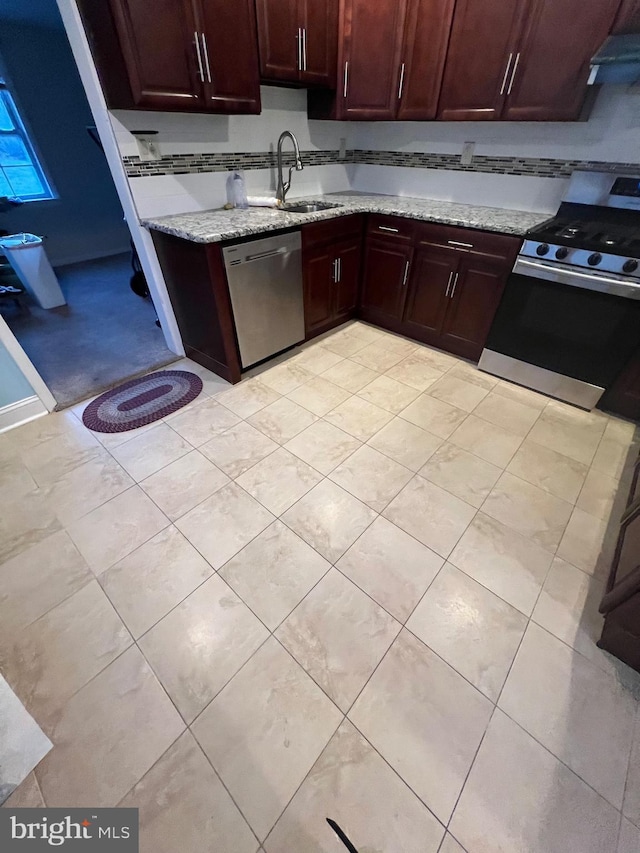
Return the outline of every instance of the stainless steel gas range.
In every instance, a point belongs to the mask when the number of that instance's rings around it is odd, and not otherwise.
[[[506,287],[479,363],[480,369],[588,409],[592,409],[640,345],[640,177],[591,172],[575,172],[556,216],[528,232]]]

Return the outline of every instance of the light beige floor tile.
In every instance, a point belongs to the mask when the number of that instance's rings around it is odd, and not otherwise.
[[[375,341],[352,356],[352,360],[369,368],[378,372],[383,372],[394,366],[402,360],[405,356],[388,348],[385,341]]]
[[[349,397],[349,393],[321,376],[318,376],[288,394],[288,398],[319,417],[324,415]]]
[[[416,354],[425,361],[433,366],[442,372],[446,372],[451,369],[461,364],[466,365],[468,363],[444,351],[432,348],[426,345],[419,345]]]
[[[318,375],[340,362],[343,357],[327,349],[319,343],[314,343],[303,350],[302,353],[295,357],[295,363],[313,374]]]
[[[193,732],[227,788],[260,840],[264,839],[341,722],[341,713],[275,639],[269,639],[194,723]]]
[[[66,532],[60,530],[0,565],[0,636],[10,637],[34,621],[89,582],[94,577],[85,561]]]
[[[629,753],[631,747],[636,709],[636,700],[614,677],[606,673],[547,632],[531,622],[527,630],[499,701],[499,707],[618,809],[622,807]]]
[[[285,448],[325,475],[329,473],[362,445],[360,441],[342,430],[322,420],[315,423],[286,443]]]
[[[348,359],[345,359],[327,370],[321,376],[327,380],[352,393],[355,393],[375,379],[379,375],[376,371]]]
[[[0,668],[19,698],[45,731],[51,736],[66,702],[94,676],[102,670],[134,641],[106,596],[96,581],[92,581],[4,644],[0,653]]]
[[[623,817],[621,825],[617,853],[636,853],[640,848],[640,829]]]
[[[587,465],[592,461],[606,425],[606,416],[589,413],[553,402],[550,402],[542,413],[529,434],[530,439]]]
[[[298,850],[307,853],[336,853],[338,842],[325,824],[327,815],[334,819],[359,850],[385,850],[407,853],[436,853],[444,828],[348,721],[344,721],[325,749],[271,833],[265,845],[266,853],[291,853]]]
[[[492,392],[484,398],[480,404],[474,409],[474,415],[494,424],[507,429],[516,434],[523,436],[527,434],[540,415],[540,410],[515,400]]]
[[[416,475],[383,512],[385,517],[443,557],[448,557],[476,513],[475,508],[434,484]]]
[[[531,614],[553,559],[553,554],[535,543],[480,512],[473,521],[450,556],[449,561],[509,603],[527,615]]]
[[[142,480],[188,453],[192,450],[191,445],[175,431],[165,423],[159,423],[152,429],[116,448],[110,452],[136,482]]]
[[[446,823],[449,819],[491,715],[492,704],[459,675],[411,634],[403,630],[371,678],[349,714],[349,718],[439,819]]]
[[[187,723],[192,722],[197,716],[269,636],[269,632],[249,609],[220,577],[214,575],[199,587],[139,640],[139,646]]]
[[[115,433],[102,433],[95,431],[89,431],[92,436],[101,444],[101,446],[109,451],[133,439],[154,428],[158,422],[153,422],[138,428]]]
[[[36,776],[48,807],[86,806],[101,807],[115,806],[130,789],[152,766],[184,729],[183,722],[137,647],[131,647],[77,693],[67,704],[53,735],[54,748],[37,767]]]
[[[280,394],[286,394],[303,384],[314,376],[313,373],[297,363],[293,360],[288,361],[266,370],[260,374],[260,382]]]
[[[328,422],[352,435],[361,441],[366,441],[370,438],[392,419],[393,415],[387,411],[357,396],[352,396],[332,410],[325,418]]]
[[[235,389],[221,393],[216,399],[205,399],[190,407],[178,412],[167,419],[168,425],[193,446],[198,447],[239,423],[239,416],[228,408],[219,404],[217,400],[227,399],[227,394],[236,394]],[[275,396],[275,392],[269,392]],[[141,437],[141,442],[145,437]]]
[[[171,520],[176,520],[230,481],[229,478],[197,450],[194,450],[141,482],[141,487]]]
[[[468,363],[464,361],[458,361],[454,366],[449,369],[448,373],[450,376],[460,378],[488,391],[495,389],[499,382],[498,378],[487,373],[482,372],[475,364]],[[546,406],[548,398],[544,398]]]
[[[55,437],[39,442],[33,446],[16,447],[22,459],[39,486],[47,486],[76,467],[90,460],[99,454],[102,448],[100,442],[81,424],[74,418],[69,417],[65,424],[64,431]]]
[[[381,512],[414,475],[410,470],[365,444],[335,469],[330,475],[330,479],[361,500],[377,512]]]
[[[419,394],[417,390],[382,374],[358,392],[358,396],[396,415],[410,404]]]
[[[540,444],[534,442],[526,438],[507,467],[507,471],[561,499],[572,503],[576,501],[588,470],[587,466]]]
[[[382,329],[364,323],[360,321],[356,321],[346,327],[350,333],[355,335],[370,343],[380,339],[385,335]]]
[[[134,486],[68,526],[69,534],[94,573],[98,575],[155,535],[170,524],[165,516],[138,486]]]
[[[333,564],[368,526],[375,519],[375,514],[371,509],[334,483],[325,480],[314,488],[283,515],[283,521],[309,544]]]
[[[545,395],[532,390],[504,380],[500,380],[496,385],[494,389],[495,394],[511,399],[542,411],[547,405],[550,399]]]
[[[638,827],[640,827],[640,709],[636,716],[635,732],[632,750],[630,756],[624,801],[623,808],[623,813],[627,817]]]
[[[385,455],[413,471],[418,471],[427,460],[442,443],[442,439],[401,418],[394,418],[370,439],[367,443]]]
[[[257,377],[243,381],[217,396],[216,400],[240,417],[244,419],[249,417],[256,412],[279,399],[280,395],[274,390],[261,382]]]
[[[451,371],[429,387],[428,394],[467,412],[472,412],[481,401],[486,397],[490,390],[465,378],[455,375]]]
[[[494,853],[501,851],[526,851],[530,853],[602,853],[614,850],[619,818],[617,812],[597,794],[504,714],[497,710],[475,761],[450,825],[450,830],[467,850]]]
[[[27,468],[18,456],[11,456],[5,459],[0,454],[0,482],[2,489],[13,496],[22,496],[37,489],[37,484]]]
[[[175,527],[171,526],[161,532],[102,574],[100,582],[121,617],[135,638],[142,635],[213,573],[213,569]]]
[[[490,699],[495,702],[499,695],[527,625],[526,617],[464,573],[447,563],[433,582],[407,622],[406,627]]]
[[[479,509],[502,473],[500,468],[449,443],[444,443],[429,459],[419,472],[421,476],[464,500]]]
[[[406,357],[418,350],[419,344],[400,335],[391,332],[383,331],[381,338],[377,342],[391,351]]]
[[[20,496],[0,493],[0,563],[10,559],[61,529],[61,524],[56,515],[54,507],[41,488]]]
[[[194,373],[200,377],[203,382],[203,393],[209,397],[213,397],[225,390],[232,388],[230,383],[207,369],[203,366],[187,358],[177,362],[172,365],[172,369],[189,371]]]
[[[555,550],[560,542],[572,512],[572,505],[508,473],[504,473],[485,501],[482,507],[484,513],[505,524],[549,550]]]
[[[405,622],[427,588],[443,565],[443,559],[425,546],[383,517],[378,517],[337,563],[337,567],[355,583],[401,622]]]
[[[279,516],[312,488],[319,483],[322,478],[318,472],[284,448],[280,448],[237,478],[237,483],[275,515]]]
[[[401,626],[398,622],[336,569],[331,569],[319,582],[277,630],[276,636],[300,664],[344,712],[348,710],[395,638]]]
[[[65,436],[77,436],[86,428],[79,426],[77,418],[69,411],[55,412],[35,420],[2,434],[1,439],[2,452],[21,453],[53,439]]]
[[[603,437],[625,443],[629,446],[640,439],[640,430],[636,422],[620,418],[613,415],[609,415],[607,423]]]
[[[506,467],[522,442],[522,436],[513,433],[505,428],[492,424],[472,414],[450,435],[450,442],[499,467]]]
[[[274,520],[274,516],[245,491],[233,482],[219,490],[180,519],[176,526],[202,554],[214,568],[218,569]]]
[[[134,481],[106,450],[100,449],[100,454],[88,461],[68,471],[43,490],[61,523],[67,525],[134,485]]]
[[[235,478],[277,449],[278,445],[262,433],[245,422],[241,422],[235,426],[201,446],[199,450],[229,477]]]
[[[45,804],[33,770],[25,779],[2,804],[2,808],[44,808]]]
[[[417,390],[423,392],[433,385],[437,380],[441,378],[444,372],[448,368],[438,369],[432,363],[428,361],[417,352],[406,358],[386,371],[386,375],[391,378],[401,382]]]
[[[618,480],[595,470],[591,469],[587,475],[581,492],[577,501],[576,506],[586,512],[603,520],[607,520],[611,515],[616,499],[622,500],[621,512],[624,508],[627,490],[623,490]]]
[[[276,521],[258,536],[221,568],[219,573],[267,626],[273,631],[330,568],[329,563],[280,521]]]
[[[447,439],[465,419],[468,415],[463,410],[424,394],[417,399],[401,412],[400,417],[418,426],[443,439]]]
[[[610,569],[616,535],[616,526],[595,517],[575,507],[557,550],[558,556],[575,566],[590,574],[607,574]]]
[[[344,358],[352,356],[366,347],[369,344],[359,336],[345,332],[331,336],[322,342],[322,347]]]
[[[308,427],[317,420],[317,416],[291,400],[284,397],[266,407],[251,417],[248,422],[276,442],[283,444]]]
[[[630,446],[614,437],[604,434],[593,458],[592,468],[606,475],[619,479],[634,464],[638,457],[638,449],[637,445]]]
[[[447,832],[438,853],[466,853],[462,847],[451,834]]]
[[[239,853],[255,853],[259,844],[190,732],[185,732],[167,751],[118,805],[122,808],[139,808],[140,853],[200,853],[204,850]]]

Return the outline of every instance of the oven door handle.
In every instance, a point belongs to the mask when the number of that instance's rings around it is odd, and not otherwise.
[[[640,282],[636,284],[631,282],[605,276],[595,273],[583,273],[573,270],[560,269],[544,264],[518,258],[512,272],[534,277],[572,286],[601,292],[633,299],[640,300]]]

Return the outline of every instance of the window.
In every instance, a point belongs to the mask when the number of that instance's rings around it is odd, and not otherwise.
[[[50,199],[55,197],[45,176],[16,108],[14,101],[1,77],[0,79],[0,197],[16,197],[23,201]]]

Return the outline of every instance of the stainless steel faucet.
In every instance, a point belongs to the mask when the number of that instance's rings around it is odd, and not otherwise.
[[[292,170],[303,171],[303,165],[301,159],[300,152],[297,140],[294,134],[290,130],[285,130],[279,137],[277,145],[277,167],[278,173],[276,198],[284,204],[286,195],[290,188],[291,184]],[[283,181],[282,142],[288,137],[293,143],[295,158],[295,164],[289,168],[289,177],[287,182]]]

